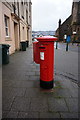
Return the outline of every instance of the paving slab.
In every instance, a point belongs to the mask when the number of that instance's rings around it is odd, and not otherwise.
[[[35,98],[40,97],[41,96],[40,92],[41,93],[39,88],[27,88],[25,92],[25,97],[32,98],[30,97]]]
[[[39,118],[39,113],[37,112],[19,112],[18,114],[18,118]]]
[[[46,98],[39,97],[41,98],[32,98],[31,101],[30,107],[30,111],[33,111],[42,112],[40,111],[44,112],[48,111],[48,107],[47,100]]]
[[[49,111],[53,112],[51,111],[56,112],[64,111],[68,112],[68,108],[64,99],[62,98],[48,98]]]
[[[27,80],[33,80],[31,81],[35,80],[37,81],[41,78],[38,76],[32,76],[34,75],[28,77],[30,78]]]
[[[59,113],[61,114],[61,118],[78,118],[78,113],[72,112],[73,113],[69,113],[65,112],[66,113],[62,112],[64,113]]]
[[[78,99],[74,98],[66,98],[65,100],[70,112],[76,112],[77,114],[78,110]]]
[[[18,87],[20,88],[16,87],[18,88],[15,87],[11,90],[10,95],[11,93],[14,97],[19,96],[21,97],[24,96],[26,89],[27,88],[22,88]]]
[[[20,111],[21,112],[29,111],[30,105],[30,99],[28,98],[20,97],[16,97],[14,101],[13,102],[11,109],[12,111],[16,112]]]
[[[47,118],[45,119],[50,118],[60,118],[60,114],[57,112],[58,113],[53,112],[55,113],[49,112],[41,112],[40,114],[40,118]]]
[[[4,111],[6,110],[3,111],[2,109],[2,118],[7,118],[7,116],[9,112],[10,111]]]
[[[6,117],[9,118],[17,118],[18,116],[18,112],[15,112],[12,111],[8,112],[8,113]]]

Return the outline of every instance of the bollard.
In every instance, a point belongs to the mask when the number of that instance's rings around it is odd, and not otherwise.
[[[39,47],[40,51],[39,49],[40,53],[40,87],[47,89],[49,89],[53,88],[54,84],[54,41],[58,40],[57,39],[56,37],[47,36],[43,36],[43,37],[36,38],[39,42]]]
[[[56,40],[56,50],[58,47],[58,42]]]
[[[66,44],[66,51],[68,51],[68,41]]]

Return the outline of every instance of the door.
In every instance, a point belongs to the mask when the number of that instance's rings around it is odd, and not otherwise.
[[[18,50],[19,46],[19,42],[18,31],[18,24],[14,22],[14,35],[15,47],[15,51]]]

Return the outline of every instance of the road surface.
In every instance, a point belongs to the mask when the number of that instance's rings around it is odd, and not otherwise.
[[[59,72],[57,73],[59,73],[66,76],[67,77],[68,77],[77,82],[78,82],[78,73],[79,75],[78,70],[78,56],[80,53],[77,51],[78,47],[76,46],[70,46],[69,50],[67,53],[65,49],[65,44],[60,43],[59,45],[58,43],[58,49],[55,49],[55,60],[54,64],[55,66],[55,70]]]
[[[68,48],[70,48],[67,50],[75,52],[80,52],[80,44],[78,47],[77,44],[72,45],[72,43],[70,43]],[[58,49],[61,49],[66,50],[66,43],[59,43],[58,41]],[[55,45],[56,47],[56,43],[55,41]]]

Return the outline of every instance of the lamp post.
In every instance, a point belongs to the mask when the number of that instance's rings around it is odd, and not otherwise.
[[[58,41],[56,41],[56,50],[58,47]]]
[[[68,51],[68,41],[66,44],[66,51]]]
[[[72,46],[75,41],[76,31],[73,31],[73,37]]]

